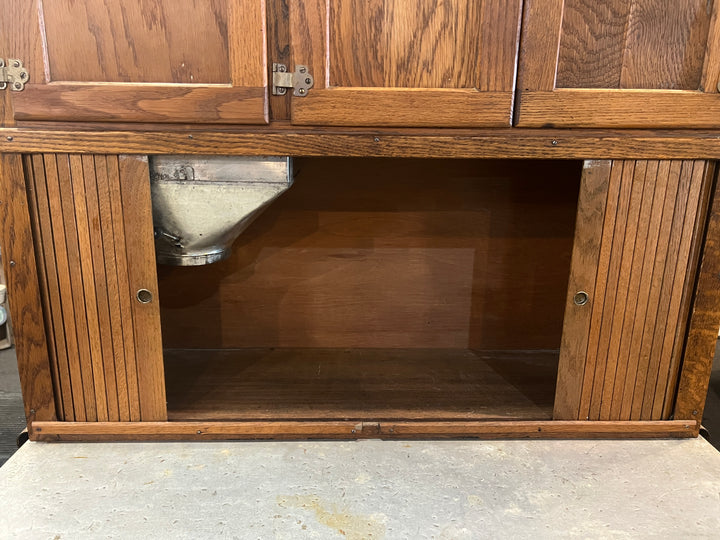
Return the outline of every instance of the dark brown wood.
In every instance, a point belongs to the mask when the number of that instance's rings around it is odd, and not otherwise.
[[[289,0],[266,0],[267,18],[267,25],[268,63],[270,68],[274,62],[294,67],[290,52]],[[271,120],[290,120],[290,105],[293,93],[289,92],[282,96],[270,95],[269,102]]]
[[[581,383],[585,367],[590,326],[595,289],[595,282],[600,254],[600,247],[611,165],[611,161],[586,161],[584,164],[577,207],[577,218],[570,275],[567,292],[564,323],[558,370],[553,418],[557,420],[574,420],[578,418],[580,405]],[[577,292],[585,292],[588,296],[588,302],[583,305],[575,305],[574,298]]]
[[[30,78],[25,90],[13,96],[15,118],[40,120],[160,122],[268,123],[264,0],[216,0],[200,3],[189,0],[158,1],[151,4],[139,1],[93,0],[85,2],[56,1],[47,3],[18,0],[1,0],[0,10],[24,21],[6,26],[9,57],[21,58],[30,69]]]
[[[720,232],[720,190],[716,179],[704,244],[702,258],[693,304],[674,411],[675,417],[696,418],[699,422],[702,417],[709,382],[718,330],[720,326]]]
[[[301,2],[296,0],[290,3],[290,27],[294,63],[308,65],[316,83],[306,97],[292,99],[292,123],[310,125],[444,126],[510,126],[514,85],[514,68],[519,33],[520,1],[503,2],[492,0],[475,1],[459,0],[443,3],[427,0],[410,3],[400,0],[382,0],[374,2],[351,0],[316,0]]]
[[[481,439],[515,438],[578,439],[601,438],[635,439],[663,437],[668,438],[689,438],[698,429],[694,420],[676,420],[672,421],[621,422],[579,421],[422,422],[396,422],[367,424],[352,422],[324,421],[310,422],[162,422],[116,423],[40,422],[32,422],[29,431],[31,440],[38,441],[168,440],[314,439],[353,439],[376,438],[390,439],[471,437]]]
[[[36,420],[56,420],[56,413],[52,377],[45,331],[41,299],[38,293],[39,286],[22,160],[19,154],[0,154],[0,242],[3,252],[3,259],[6,276],[10,315],[14,323],[15,345],[26,416],[29,422]]]
[[[391,347],[509,349],[559,349],[576,210],[580,162],[445,160],[410,160],[296,158],[298,176],[292,188],[263,212],[239,238],[228,261],[197,268],[158,267],[164,344],[172,348],[275,347]]]
[[[25,128],[0,129],[0,152],[43,153],[77,152],[84,153],[259,155],[389,157],[567,159],[720,159],[720,131],[639,131],[531,129],[457,130],[318,129],[273,126],[265,129],[234,131],[171,130],[157,131],[70,130],[66,124],[64,130],[40,130]]]
[[[123,156],[119,157],[119,168],[121,188],[121,196],[125,233],[125,249],[127,256],[128,282],[129,286],[128,295],[131,299],[133,324],[135,341],[135,361],[138,381],[140,416],[141,421],[159,421],[167,418],[164,375],[162,363],[163,356],[160,317],[159,298],[155,262],[155,253],[148,164],[147,156]],[[153,297],[149,303],[140,303],[137,292],[143,289],[150,292]]]
[[[172,421],[209,420],[355,420],[359,421],[394,420],[508,419],[539,420],[551,418],[558,353],[542,351],[476,351],[457,349],[283,349],[279,349],[165,350],[165,367],[167,382],[168,418]]]
[[[720,50],[717,4],[698,0],[683,0],[669,4],[655,0],[593,2],[588,0],[527,0],[524,8],[522,49],[519,66],[519,95],[517,125],[531,127],[678,127],[699,128],[718,127],[717,121],[710,118],[707,113],[720,107],[717,91]]]

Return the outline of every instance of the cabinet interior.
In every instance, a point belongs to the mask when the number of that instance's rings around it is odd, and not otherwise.
[[[295,185],[267,209],[235,243],[232,256],[223,262],[201,267],[158,267],[162,327],[169,419],[176,420],[323,419],[551,419],[579,185],[581,162],[318,158],[295,159]]]

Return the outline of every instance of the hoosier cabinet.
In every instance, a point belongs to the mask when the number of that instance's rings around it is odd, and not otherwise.
[[[486,437],[694,437],[699,432],[720,316],[720,206],[715,165],[720,155],[720,2],[701,0],[171,0],[0,0],[0,238],[29,432],[33,440]]]

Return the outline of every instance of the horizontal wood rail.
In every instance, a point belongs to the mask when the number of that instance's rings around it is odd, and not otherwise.
[[[31,440],[40,441],[167,440],[231,440],[264,439],[359,439],[375,438],[388,439],[436,438],[521,439],[525,438],[554,439],[626,438],[631,439],[664,437],[671,438],[688,438],[697,436],[698,426],[696,420],[650,421],[385,421],[381,422],[337,421],[319,421],[169,422],[31,422],[29,430]]]
[[[176,129],[144,131],[114,130],[110,131],[62,129],[0,128],[0,152],[25,153],[192,154],[392,157],[464,158],[601,159],[720,159],[720,131],[660,130],[598,130],[522,129],[514,128],[465,130],[455,129],[304,128],[274,126],[232,130],[204,130]]]

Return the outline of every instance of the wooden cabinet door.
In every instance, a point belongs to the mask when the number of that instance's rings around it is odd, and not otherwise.
[[[578,204],[578,214],[563,332],[555,404],[554,418],[565,420],[662,420],[669,418],[673,409],[701,240],[703,235],[714,166],[710,162],[672,160],[652,161],[615,160],[585,162]]]
[[[145,156],[40,154],[25,157],[29,203],[50,361],[56,393],[58,418],[67,421],[160,421],[167,420],[148,164]]]
[[[262,124],[268,121],[265,40],[264,0],[0,0],[0,32],[5,50],[0,51],[2,57],[21,59],[29,71],[29,82],[23,91],[12,93],[15,120],[42,121],[137,122],[236,124]]]
[[[439,126],[456,127],[509,126],[511,122],[516,60],[520,21],[521,0],[290,0],[292,65],[307,65],[314,78],[314,86],[305,97],[293,97],[291,119],[294,124],[349,126]]]
[[[720,80],[720,2],[703,0],[525,0],[522,46],[518,76],[519,99],[517,125],[529,127],[598,127],[631,128],[657,127],[720,128],[720,98],[717,87]]]

